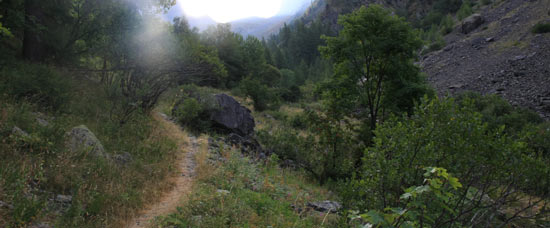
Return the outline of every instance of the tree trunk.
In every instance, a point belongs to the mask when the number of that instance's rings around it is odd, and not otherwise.
[[[42,16],[42,12],[40,6],[40,1],[36,0],[25,0],[25,16],[23,44],[23,59],[33,62],[39,62],[43,61],[44,57],[44,49],[43,45],[38,28],[37,23],[41,22]]]

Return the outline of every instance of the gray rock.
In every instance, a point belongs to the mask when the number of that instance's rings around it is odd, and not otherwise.
[[[31,228],[50,228],[54,227],[46,223],[37,223],[35,224],[34,224],[28,227]]]
[[[210,119],[214,122],[216,126],[220,127],[243,136],[251,134],[254,130],[255,124],[254,120],[249,109],[241,105],[232,97],[225,94],[219,94],[215,95],[219,108],[211,114]]]
[[[12,210],[14,209],[13,205],[6,203],[2,201],[0,201],[0,208],[6,208]]]
[[[463,20],[461,28],[462,33],[467,34],[471,32],[476,29],[485,22],[485,21],[484,17],[479,14],[474,14]]]
[[[525,55],[519,55],[514,57],[510,60],[515,61],[523,60],[527,57]]]
[[[30,137],[30,135],[26,132],[24,131],[20,128],[16,126],[14,126],[12,130],[12,134],[19,137]]]
[[[50,125],[49,122],[52,119],[50,118],[49,118],[45,115],[43,113],[37,112],[35,113],[33,113],[38,124],[43,127],[48,127]]]
[[[230,194],[230,191],[220,189],[219,188],[216,192],[221,195],[226,195]]]
[[[132,155],[127,152],[124,153],[115,155],[114,154],[113,158],[118,164],[125,165],[130,163],[134,160],[133,159]]]
[[[307,206],[310,207],[316,211],[323,212],[333,212],[331,213],[337,212],[342,208],[341,204],[337,202],[331,201],[321,201],[323,202],[319,202],[307,203]]]
[[[82,125],[74,128],[70,131],[65,134],[65,145],[69,151],[74,153],[83,152],[87,152],[93,156],[100,157],[107,157],[104,147],[94,134],[94,133],[89,130],[86,126]]]
[[[494,38],[492,37],[488,38],[485,40],[485,41],[489,43],[489,42],[493,42],[494,40]]]
[[[68,195],[57,195],[55,199],[56,204],[57,203],[64,204],[71,204],[72,202],[72,196]]]

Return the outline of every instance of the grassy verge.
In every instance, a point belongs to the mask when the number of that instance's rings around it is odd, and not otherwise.
[[[0,105],[0,202],[0,227],[23,227],[34,224],[44,223],[58,227],[121,227],[127,219],[133,216],[145,203],[154,199],[171,186],[163,180],[173,172],[173,163],[178,146],[167,136],[168,132],[151,117],[142,113],[135,114],[130,122],[122,126],[110,113],[116,103],[110,100],[107,94],[99,84],[80,78],[74,78],[68,73],[60,73],[54,70],[44,77],[55,77],[70,84],[65,91],[58,92],[64,99],[50,98],[56,102],[58,109],[45,108],[44,99],[33,98],[30,94],[40,95],[46,84],[35,85],[32,79],[40,70],[18,71],[18,69],[2,69],[2,77],[12,73],[13,77],[28,84],[20,88],[37,88],[31,91],[15,91],[11,81],[0,80]],[[82,124],[86,125],[99,139],[111,157],[124,154],[129,155],[130,159],[122,163],[115,160],[90,156],[86,153],[72,153],[66,150],[64,144],[64,134],[72,128]],[[16,126],[26,132],[28,136],[14,135],[13,130]],[[45,127],[37,121],[37,116],[44,116],[48,123]],[[56,200],[60,195],[73,198],[69,200]],[[21,67],[32,68],[32,64]],[[30,75],[27,81],[23,75]],[[12,94],[22,94],[18,98]]]
[[[328,227],[335,226],[338,217],[330,214],[324,214],[305,209],[307,202],[326,200],[331,197],[329,192],[317,185],[312,183],[300,172],[279,168],[277,158],[272,156],[265,165],[254,163],[234,150],[220,150],[218,156],[208,152],[207,140],[202,140],[201,150],[197,155],[197,178],[191,195],[182,205],[176,213],[157,219],[157,226],[162,227],[313,227]]]

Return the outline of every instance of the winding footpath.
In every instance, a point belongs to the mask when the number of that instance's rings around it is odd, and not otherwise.
[[[161,196],[159,200],[153,204],[146,207],[134,220],[129,223],[127,227],[132,228],[142,228],[149,227],[152,221],[155,217],[169,214],[176,211],[176,209],[180,204],[183,198],[190,193],[196,166],[195,155],[199,150],[199,143],[197,138],[184,132],[178,125],[171,121],[166,119],[165,115],[159,114],[155,114],[155,118],[166,128],[173,134],[179,147],[178,150],[182,152],[177,157],[178,171],[178,175],[169,180],[174,184],[173,189]]]

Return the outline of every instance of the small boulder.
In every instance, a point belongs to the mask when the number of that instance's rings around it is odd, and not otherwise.
[[[240,135],[245,136],[253,133],[255,125],[254,119],[251,114],[251,111],[247,108],[241,105],[232,97],[225,94],[219,94],[214,96],[217,101],[219,109],[215,111],[211,114],[210,118],[215,124],[215,125]]]
[[[72,202],[72,196],[68,195],[57,195],[55,198],[55,202],[62,204],[71,204]]]
[[[121,165],[125,165],[130,163],[134,160],[133,159],[132,155],[127,152],[123,152],[125,153],[114,155],[113,157],[114,161]]]
[[[462,23],[461,30],[463,34],[467,34],[471,32],[477,28],[485,22],[485,21],[484,17],[479,14],[474,14],[466,18]]]
[[[18,137],[24,137],[22,138],[30,137],[30,135],[26,132],[20,128],[16,126],[14,126],[12,130],[12,134]]]
[[[321,201],[323,202],[319,202],[307,203],[307,206],[319,212],[333,212],[331,213],[337,212],[342,208],[341,204],[337,202],[331,201]]]
[[[89,130],[86,126],[83,125],[76,127],[71,130],[65,134],[65,145],[68,150],[74,153],[85,151],[85,152],[89,152],[92,156],[101,157],[107,157],[105,153],[105,149],[101,143],[94,134],[94,133]]]

